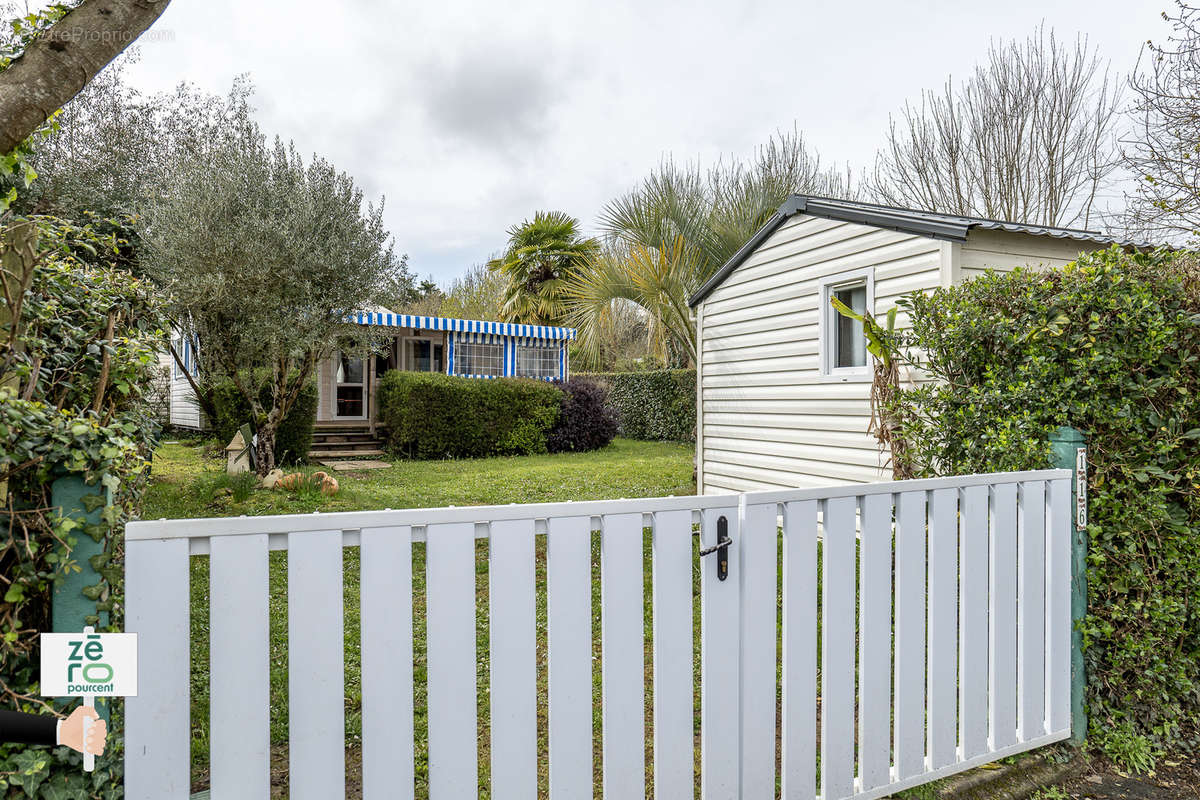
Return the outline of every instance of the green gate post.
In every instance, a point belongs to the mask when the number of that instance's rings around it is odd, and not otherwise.
[[[104,552],[104,542],[97,542],[82,529],[78,528],[71,533],[76,542],[71,552],[71,560],[77,563],[81,571],[68,573],[61,583],[55,585],[52,596],[52,626],[55,633],[80,633],[88,623],[84,618],[96,613],[95,602],[83,596],[83,589],[99,582],[102,578],[91,565],[90,558]],[[100,524],[103,504],[89,511],[83,500],[89,496],[98,496],[109,502],[107,490],[99,484],[87,484],[78,475],[66,475],[55,480],[51,487],[51,506],[60,509],[62,516],[76,519],[86,526]],[[106,698],[96,698],[96,712],[106,721],[109,716]],[[108,613],[101,612],[97,630],[108,624]]]
[[[1086,435],[1073,427],[1064,426],[1058,428],[1050,437],[1052,448],[1052,467],[1072,469],[1072,512],[1071,601],[1072,623],[1071,658],[1071,743],[1079,747],[1086,739],[1087,723],[1084,705],[1085,673],[1081,624],[1087,612],[1087,459]]]

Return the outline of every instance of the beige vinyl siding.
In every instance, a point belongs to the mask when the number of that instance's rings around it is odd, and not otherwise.
[[[803,487],[878,480],[890,477],[873,436],[869,434],[869,383],[864,379],[822,376],[820,368],[819,303],[822,279],[873,266],[875,310],[887,310],[904,293],[940,285],[942,243],[926,237],[797,214],[772,235],[701,304],[700,323],[702,327],[699,379],[698,465],[702,491],[708,493],[787,487]]]
[[[170,420],[173,425],[185,428],[199,430],[203,428],[203,416],[197,403],[192,389],[186,378],[181,375],[170,380]]]
[[[989,230],[972,230],[961,248],[961,273],[964,280],[984,272],[989,269],[1007,271],[1023,266],[1034,268],[1043,267],[1051,268],[1060,267],[1078,258],[1080,253],[1104,248],[1094,243],[1077,240]]]

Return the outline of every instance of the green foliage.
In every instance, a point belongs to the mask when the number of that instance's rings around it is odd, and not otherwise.
[[[82,0],[52,3],[43,8],[6,21],[0,29],[0,72],[5,71],[25,50],[33,42],[44,34]],[[58,111],[54,111],[44,123],[10,153],[0,154],[0,214],[8,210],[17,199],[21,189],[28,189],[38,175],[30,161],[35,143],[56,132]],[[0,10],[11,12],[12,6]]]
[[[501,314],[502,321],[544,325],[560,325],[564,316],[565,285],[599,249],[598,241],[581,234],[579,221],[562,212],[539,212],[532,218],[508,229],[509,243],[504,255],[488,263],[488,268],[505,279],[504,299]]]
[[[274,449],[276,461],[281,464],[292,464],[304,462],[311,447],[318,400],[318,391],[315,382],[309,382],[301,389],[296,400],[281,422],[275,436]],[[240,427],[248,423],[255,429],[255,417],[243,394],[229,381],[224,381],[213,387],[213,396],[217,417],[213,422],[214,431],[222,445],[228,444]],[[260,401],[263,407],[270,408],[272,403],[270,395],[272,388],[270,384],[264,383],[259,391]]]
[[[204,380],[210,384],[226,376],[237,384],[253,412],[260,443],[259,474],[266,474],[273,466],[273,438],[293,392],[312,378],[318,362],[351,337],[380,340],[384,335],[350,323],[349,314],[367,307],[403,265],[384,226],[382,205],[369,204],[352,177],[318,156],[305,161],[291,143],[267,140],[243,103],[231,109],[230,118],[194,146],[172,154],[141,227],[143,263],[148,273],[173,296],[171,310],[179,332],[198,343]],[[264,404],[251,377],[271,376],[271,404]]]
[[[636,439],[678,441],[694,441],[696,425],[696,373],[694,369],[679,369],[616,373],[601,373],[585,376],[596,380],[608,388],[610,406],[616,413],[620,435]]]
[[[1162,747],[1156,747],[1149,737],[1137,733],[1130,722],[1124,721],[1106,730],[1100,741],[1101,750],[1108,759],[1137,773],[1146,773],[1154,770],[1157,757],[1162,753]]]
[[[189,488],[196,502],[202,506],[209,506],[220,502],[221,497],[227,495],[233,503],[242,503],[249,499],[259,480],[257,475],[252,472],[229,474],[223,469],[204,472],[199,475],[189,484]]]
[[[8,287],[28,285],[17,303],[5,302],[0,320],[0,480],[8,480],[8,499],[0,511],[0,524],[9,534],[0,541],[0,633],[0,705],[32,712],[44,708],[37,696],[36,633],[50,628],[50,595],[55,582],[68,572],[85,567],[71,557],[71,550],[84,535],[104,543],[103,552],[90,560],[100,579],[82,592],[96,607],[88,622],[98,625],[100,614],[107,612],[113,629],[119,629],[123,612],[120,527],[139,507],[146,480],[149,453],[157,429],[146,402],[165,325],[161,304],[153,287],[105,264],[115,248],[113,238],[47,218],[12,221],[0,228],[0,261]],[[0,747],[0,797],[120,797],[120,737],[110,734],[110,746],[92,774],[82,773],[78,754],[12,746]],[[112,506],[102,507],[100,524],[86,524],[50,510],[50,485],[58,476],[73,474],[112,491]],[[32,226],[38,236],[26,240]]]
[[[1071,800],[1069,795],[1059,787],[1047,787],[1040,790],[1032,796],[1031,800]]]
[[[548,382],[529,379],[502,378],[489,380],[393,370],[385,373],[377,389],[377,401],[381,420],[389,427],[388,444],[397,453],[410,458],[464,458],[497,455],[527,455],[547,452],[547,435],[559,419],[562,391]]]
[[[695,320],[687,305],[688,299],[762,227],[789,195],[796,192],[845,198],[854,194],[845,177],[835,169],[822,167],[819,158],[807,148],[802,136],[795,130],[778,134],[756,150],[750,159],[731,159],[704,170],[697,164],[680,165],[667,158],[633,190],[609,202],[599,215],[606,246],[601,257],[588,259],[584,269],[567,285],[567,324],[579,330],[579,346],[594,363],[623,308],[638,307],[649,323],[650,354],[672,367],[695,365]]]
[[[934,381],[902,392],[896,404],[912,467],[918,476],[1043,468],[1049,463],[1049,433],[1059,425],[1073,425],[1089,434],[1089,610],[1083,623],[1090,737],[1131,768],[1142,768],[1151,750],[1179,744],[1183,728],[1193,729],[1200,710],[1200,443],[1200,292],[1190,257],[1159,253],[1131,256],[1116,248],[1085,256],[1059,271],[991,273],[958,286],[904,299],[913,323],[905,343]]]

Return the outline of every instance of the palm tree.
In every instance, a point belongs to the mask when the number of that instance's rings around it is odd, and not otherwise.
[[[793,192],[845,197],[851,193],[847,177],[821,166],[818,158],[808,152],[800,133],[778,134],[756,152],[753,162],[720,164],[705,173],[697,166],[679,166],[667,159],[635,190],[608,203],[599,218],[608,243],[574,274],[565,289],[568,324],[579,329],[579,344],[586,356],[595,358],[612,322],[614,304],[634,303],[647,315],[651,352],[674,366],[695,365],[695,322],[687,301],[771,216],[782,202]]]
[[[565,299],[564,288],[567,282],[599,249],[597,240],[581,235],[579,220],[561,212],[537,212],[533,218],[508,229],[509,243],[504,255],[488,262],[488,268],[504,277],[506,283],[501,314],[502,321],[531,324],[560,325],[565,315]]]

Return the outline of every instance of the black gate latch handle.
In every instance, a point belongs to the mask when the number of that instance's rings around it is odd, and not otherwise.
[[[706,548],[702,548],[698,554],[702,557],[718,552],[717,576],[720,581],[726,580],[728,573],[728,548],[732,541],[728,535],[728,522],[725,516],[718,517],[717,528],[718,536],[716,544]]]

